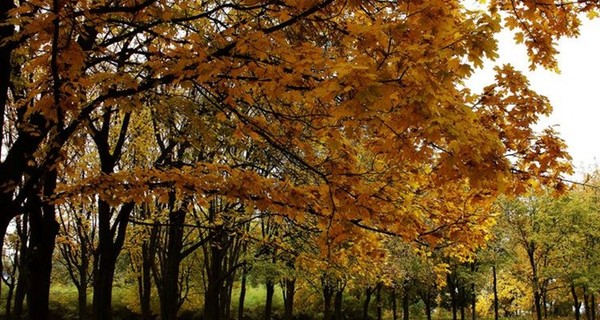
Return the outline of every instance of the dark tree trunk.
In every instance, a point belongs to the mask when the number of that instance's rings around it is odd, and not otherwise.
[[[59,230],[59,226],[55,216],[55,207],[53,204],[43,203],[38,195],[32,194],[28,200],[28,205],[30,228],[31,232],[29,240],[28,273],[27,290],[28,317],[31,319],[42,320],[48,319],[49,315],[49,299],[50,283],[52,267],[52,259],[54,251],[56,238]],[[56,171],[50,171],[44,177],[44,183],[41,189],[43,195],[49,197],[55,192],[57,174]]]
[[[166,255],[161,268],[162,276],[162,284],[159,286],[160,292],[159,296],[161,309],[161,319],[168,320],[176,320],[180,304],[179,272],[182,259],[181,253],[183,246],[183,225],[185,221],[185,212],[180,209],[170,213],[168,230]]]
[[[590,297],[589,292],[586,286],[584,286],[583,289],[583,298],[585,314],[587,320],[591,320],[592,319],[590,307]]]
[[[476,320],[476,290],[475,283],[473,280],[471,283],[471,306],[472,316],[472,320]],[[473,263],[471,263],[471,270],[472,274],[475,274],[476,268],[475,262]]]
[[[153,241],[144,241],[142,244],[142,262],[140,275],[138,277],[138,292],[140,300],[140,307],[142,320],[152,320],[151,304],[151,288],[152,284],[151,273],[154,255],[152,247],[153,245]],[[151,238],[155,237],[154,233],[156,228],[153,229]]]
[[[570,286],[573,299],[573,305],[575,313],[575,318],[576,320],[580,320],[580,305],[581,305],[578,299],[575,286],[572,282]]]
[[[81,275],[81,280],[85,280],[86,282],[80,282],[82,283],[80,287],[78,289],[78,310],[79,320],[84,320],[89,318],[87,314],[87,279],[87,275]]]
[[[405,288],[402,300],[403,312],[403,320],[410,320],[409,310],[410,304],[410,299],[408,290]]]
[[[367,287],[365,293],[365,299],[363,305],[363,315],[362,319],[364,320],[368,320],[369,307],[371,298],[374,291],[374,288],[370,287]]]
[[[391,293],[392,310],[392,314],[393,320],[398,320],[397,309],[397,292],[395,287],[393,287]]]
[[[94,256],[93,285],[93,296],[92,319],[97,320],[111,320],[112,290],[116,262],[123,245],[129,216],[134,207],[134,203],[128,203],[121,205],[114,223],[111,227],[111,211],[116,208],[111,209],[110,205],[106,201],[99,200],[98,204],[99,244]]]
[[[334,292],[334,291],[333,287],[329,284],[324,284],[323,287],[324,309],[324,319],[327,320],[332,320],[332,311],[331,304]]]
[[[595,295],[593,291],[591,294],[590,300],[591,298],[591,304],[590,309],[591,315],[591,319],[594,320],[596,319],[596,310],[597,308],[595,300]]]
[[[383,285],[382,283],[379,283],[376,288],[376,304],[377,316],[377,320],[382,320],[382,305],[381,292]]]
[[[86,245],[82,243],[81,254],[81,265],[79,268],[79,276],[78,297],[78,312],[80,320],[84,320],[88,319],[87,304],[87,293],[88,281],[89,255]]]
[[[284,281],[284,320],[293,320],[293,308],[294,304],[295,286],[296,279],[290,278],[286,278]]]
[[[238,320],[242,320],[244,315],[244,305],[246,293],[247,270],[245,266],[242,270],[239,299],[238,308]]]
[[[21,271],[20,271],[15,291],[14,308],[14,319],[20,319],[22,318],[24,302],[26,295],[26,286],[27,278],[26,273],[28,272],[26,267],[26,263],[21,265]]]
[[[264,319],[266,320],[270,320],[272,315],[272,306],[274,291],[274,281],[270,279],[266,281],[266,299],[265,308]]]
[[[493,301],[494,309],[494,320],[498,320],[499,318],[499,303],[497,287],[497,278],[496,265],[492,266],[493,276],[493,287],[494,303]]]
[[[458,305],[457,288],[457,287],[454,275],[448,274],[447,277],[447,290],[449,291],[452,316],[452,320],[457,320]]]
[[[10,319],[11,313],[12,298],[14,293],[15,284],[13,282],[12,284],[8,286],[8,290],[7,295],[5,306],[5,315],[6,319]]]
[[[334,320],[342,320],[343,318],[342,310],[343,296],[343,291],[344,289],[345,288],[341,287],[336,290],[335,294],[334,303],[334,314],[333,316]]]
[[[543,319],[542,308],[541,303],[542,305],[542,298],[539,288],[534,288],[534,306],[537,320],[541,320]]]
[[[428,299],[427,298],[425,302],[424,300],[425,308],[426,318],[427,320],[431,320],[432,318],[432,310],[431,301]]]

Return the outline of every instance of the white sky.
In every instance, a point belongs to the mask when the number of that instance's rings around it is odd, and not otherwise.
[[[552,115],[540,122],[541,127],[554,126],[568,145],[568,150],[573,158],[576,174],[580,174],[594,166],[600,161],[600,48],[600,19],[590,21],[584,18],[580,37],[573,39],[562,39],[559,43],[559,66],[561,70],[560,74],[544,70],[539,68],[532,72],[528,69],[529,64],[524,46],[514,44],[511,32],[503,32],[498,36],[500,57],[494,62],[488,62],[484,70],[480,70],[470,79],[468,86],[478,91],[484,86],[491,83],[493,79],[493,66],[510,63],[518,70],[525,73],[530,81],[531,88],[537,92],[548,97],[554,108]]]

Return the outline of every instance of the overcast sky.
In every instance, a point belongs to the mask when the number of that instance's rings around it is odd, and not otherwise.
[[[559,65],[561,70],[560,74],[544,70],[528,71],[528,62],[524,46],[515,45],[510,32],[505,32],[499,35],[500,57],[494,62],[488,63],[485,69],[477,72],[468,85],[478,89],[490,83],[493,78],[492,66],[510,63],[529,77],[531,88],[549,98],[554,108],[553,114],[548,118],[541,121],[543,128],[554,124],[556,129],[569,146],[568,150],[572,157],[576,172],[580,174],[600,162],[600,20],[589,21],[585,19],[582,28],[580,37],[573,39],[564,39],[559,42]]]

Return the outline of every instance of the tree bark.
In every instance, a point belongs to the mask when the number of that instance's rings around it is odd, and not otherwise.
[[[271,320],[272,314],[272,306],[274,291],[274,281],[270,279],[266,281],[266,299],[265,308],[264,319],[267,320]]]
[[[334,320],[342,320],[343,318],[342,308],[343,298],[343,294],[344,288],[342,287],[338,287],[335,293],[334,302],[334,312],[333,316]]]
[[[471,283],[471,306],[472,316],[472,320],[476,320],[476,290],[475,283],[473,280]],[[474,261],[472,264],[471,262],[471,272],[474,276],[476,270],[475,263]]]
[[[176,210],[171,212],[169,219],[166,243],[167,247],[161,268],[162,278],[162,284],[159,286],[160,292],[159,296],[161,309],[161,319],[168,320],[176,320],[180,302],[179,274],[182,258],[181,253],[183,246],[183,225],[185,221],[185,212],[181,210]],[[173,203],[171,203],[171,209],[173,209]]]
[[[369,307],[371,298],[374,291],[374,288],[370,287],[367,287],[365,291],[365,299],[363,303],[363,315],[362,319],[364,320],[368,320]]]
[[[403,310],[403,320],[410,320],[409,311],[410,304],[410,300],[409,293],[405,285],[405,288],[402,300]]]
[[[111,320],[112,293],[112,289],[117,259],[123,246],[129,216],[134,207],[134,203],[128,203],[121,205],[114,223],[111,227],[111,208],[109,204],[102,200],[98,201],[99,245],[94,255],[93,286],[93,296],[92,319],[97,320]]]
[[[499,303],[497,287],[497,275],[496,266],[494,265],[492,266],[493,276],[493,286],[494,304],[493,302],[494,308],[494,320],[498,320],[499,318]]]
[[[333,287],[325,280],[322,282],[324,283],[323,287],[324,309],[324,320],[332,320],[332,311],[331,304],[334,291]]]
[[[294,304],[295,286],[296,278],[286,278],[284,281],[284,316],[284,320],[293,320],[293,308]]]
[[[381,292],[383,285],[383,283],[379,282],[376,288],[376,304],[377,316],[377,320],[382,320],[382,305]]]
[[[152,284],[151,273],[154,255],[153,242],[155,242],[151,240],[142,242],[142,262],[140,275],[138,277],[138,290],[142,320],[152,320],[151,304],[151,288]],[[152,228],[151,235],[151,239],[154,239],[155,235],[155,227]]]
[[[591,294],[591,304],[590,309],[591,315],[591,319],[594,320],[596,319],[596,308],[597,310],[595,299],[595,295],[593,291]]]
[[[49,297],[52,262],[56,238],[59,230],[59,226],[55,216],[55,205],[46,202],[42,202],[39,195],[35,194],[31,194],[28,199],[28,207],[30,227],[31,233],[29,239],[28,270],[27,293],[28,315],[30,319],[44,320],[49,318]],[[57,172],[53,170],[44,175],[44,182],[39,191],[47,198],[53,194],[56,186]]]
[[[583,298],[584,308],[585,312],[586,320],[591,320],[592,318],[590,310],[590,299],[589,292],[586,286],[583,286]]]
[[[393,320],[398,320],[397,309],[397,292],[395,287],[393,287],[391,293],[392,310],[392,314]]]
[[[573,299],[573,305],[575,314],[575,318],[576,320],[580,320],[580,304],[576,291],[575,285],[572,282],[570,286]]]
[[[246,293],[247,270],[247,269],[248,268],[244,267],[243,266],[242,272],[240,288],[239,300],[238,307],[238,320],[242,320],[244,315],[244,305]]]

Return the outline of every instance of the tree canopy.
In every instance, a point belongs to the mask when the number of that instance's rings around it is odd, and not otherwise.
[[[509,65],[497,67],[495,80],[478,93],[465,88],[465,80],[488,59],[497,58],[495,34],[506,28],[517,30],[515,41],[526,44],[532,67],[556,69],[556,41],[563,36],[577,36],[582,12],[594,18],[598,11],[597,1],[490,1],[478,9],[466,7],[462,1],[392,1],[282,0],[187,1],[179,0],[23,1],[5,0],[0,9],[0,117],[0,207],[1,229],[3,236],[13,218],[27,214],[31,227],[31,267],[40,278],[30,282],[29,292],[47,292],[52,254],[58,229],[57,216],[66,205],[96,212],[99,244],[95,254],[94,299],[110,299],[110,291],[100,294],[113,277],[114,267],[131,222],[181,224],[184,216],[206,212],[206,219],[195,220],[196,227],[215,231],[267,213],[307,229],[318,231],[315,250],[325,259],[349,240],[360,238],[366,231],[398,236],[406,242],[464,257],[485,242],[493,221],[492,203],[500,194],[519,195],[537,183],[563,189],[562,174],[572,171],[564,143],[550,127],[538,133],[531,128],[541,116],[551,113],[549,100],[530,89],[526,76]],[[47,293],[28,302],[41,320],[47,307]],[[166,218],[155,218],[145,211],[166,212]],[[217,241],[217,235],[209,232],[208,242]],[[107,309],[98,301],[98,311]]]

